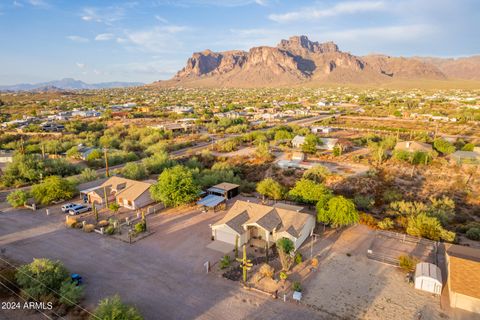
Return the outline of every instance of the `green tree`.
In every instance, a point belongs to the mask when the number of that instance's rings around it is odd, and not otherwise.
[[[336,196],[330,198],[326,203],[323,201],[317,203],[317,220],[325,224],[330,224],[335,228],[354,224],[359,222],[359,215],[357,209],[356,211],[355,205],[352,200],[347,199],[342,196]]]
[[[428,208],[426,213],[430,216],[435,217],[439,220],[442,225],[445,226],[454,218],[455,214],[455,204],[454,200],[448,197],[444,196],[441,198],[430,197],[431,204]]]
[[[330,170],[326,167],[321,165],[317,165],[305,171],[303,175],[303,178],[310,180],[311,180],[317,183],[321,183],[324,181],[327,176],[331,175],[331,174]]]
[[[281,264],[284,271],[288,271],[292,265],[294,261],[293,257],[290,254],[295,248],[293,241],[288,238],[283,237],[283,238],[278,239],[276,244],[278,251]]]
[[[327,194],[331,194],[330,190],[322,184],[318,183],[308,179],[302,178],[296,182],[295,186],[288,193],[290,197],[296,201],[309,204],[313,204],[319,201],[323,196]]]
[[[285,191],[282,185],[276,181],[271,178],[266,178],[258,183],[256,189],[257,192],[265,197],[267,197],[276,200],[280,200],[284,197],[285,193]]]
[[[149,173],[154,174],[158,174],[160,173],[166,168],[172,167],[175,163],[174,161],[170,159],[168,153],[164,151],[159,151],[151,156],[142,160],[142,162]]]
[[[171,168],[165,169],[160,175],[158,179],[158,183],[152,186],[150,191],[153,199],[162,202],[167,206],[178,206],[182,204],[189,203],[196,199],[199,195],[200,189],[194,180],[192,172],[188,168],[178,165]]]
[[[464,151],[473,151],[475,147],[476,146],[472,143],[468,143],[464,145],[461,150]]]
[[[69,281],[69,275],[68,271],[60,261],[52,261],[44,258],[42,259],[34,259],[32,263],[21,266],[16,274],[16,280],[26,297],[36,300],[42,301],[46,299],[55,292],[59,292],[60,289],[65,281]]]
[[[28,195],[25,191],[21,190],[15,190],[8,194],[7,199],[7,201],[11,206],[15,208],[23,206],[26,202],[28,197]]]
[[[143,318],[137,309],[131,306],[129,306],[123,303],[118,295],[106,298],[100,301],[99,304],[94,313],[94,317],[91,319],[110,320],[143,320]]]
[[[313,154],[315,154],[317,151],[317,143],[318,145],[320,141],[319,139],[316,135],[312,134],[307,134],[309,135],[306,135],[304,142],[301,146],[302,151],[306,153]]]
[[[31,189],[31,193],[37,203],[45,205],[50,204],[55,201],[66,200],[71,199],[75,193],[76,189],[74,185],[69,181],[58,176],[48,176],[43,182],[39,184],[33,185]]]
[[[140,163],[130,162],[129,161],[121,170],[121,175],[128,179],[139,180],[145,179],[148,175],[144,165]]]
[[[80,174],[80,180],[83,182],[87,182],[95,180],[99,177],[98,176],[97,172],[93,169],[89,168],[85,168]]]
[[[449,142],[443,139],[439,138],[438,138],[434,140],[434,148],[441,153],[445,155],[451,154],[451,153],[455,152],[455,146]]]
[[[256,157],[265,161],[269,161],[273,159],[273,156],[271,152],[270,151],[269,144],[266,142],[262,142],[261,144],[260,142],[256,148],[255,153]]]

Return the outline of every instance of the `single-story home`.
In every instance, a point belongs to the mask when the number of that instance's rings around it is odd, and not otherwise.
[[[314,126],[311,128],[311,132],[314,133],[322,133],[327,134],[332,132],[334,128],[322,126]]]
[[[292,146],[295,148],[300,148],[305,142],[305,138],[304,136],[296,135],[291,141]]]
[[[446,245],[446,259],[448,274],[448,289],[450,304],[451,308],[457,308],[480,314],[480,250],[475,248],[457,245]]]
[[[293,152],[291,156],[291,160],[294,161],[303,161],[305,158],[305,156],[303,152]]]
[[[418,152],[425,152],[427,153],[432,151],[433,149],[431,145],[426,143],[414,141],[401,141],[403,142],[398,142],[395,146],[394,150],[397,151]]]
[[[150,191],[151,183],[147,182],[137,181],[120,177],[114,176],[105,181],[104,183],[97,187],[80,192],[86,196],[87,202],[92,203],[100,204],[100,205],[105,203],[105,196],[107,199],[108,203],[116,202],[123,207],[134,210],[141,208],[153,203],[155,201],[151,198]]]
[[[292,207],[283,204],[276,206],[269,206],[241,200],[238,200],[220,221],[216,222],[211,226],[213,239],[235,245],[237,240],[239,246],[248,243],[258,247],[272,246],[279,239],[285,237],[292,240],[296,251],[308,237],[312,234],[315,227],[315,217],[310,214],[302,212],[303,207]]]

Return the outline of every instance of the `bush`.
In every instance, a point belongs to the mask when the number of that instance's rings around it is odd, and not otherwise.
[[[303,257],[301,253],[299,252],[298,251],[295,255],[295,261],[298,265],[299,264],[303,262]]]
[[[137,309],[133,307],[127,305],[123,303],[118,295],[114,295],[116,296],[106,298],[100,301],[98,306],[94,313],[94,319],[107,320],[113,320],[111,319],[120,320],[144,320]]]
[[[369,210],[373,207],[375,203],[374,199],[370,196],[356,195],[353,200],[356,206],[359,210]]]
[[[65,281],[62,285],[60,289],[60,303],[61,303],[67,306],[72,306],[77,304],[83,296],[84,290],[83,286],[78,286],[74,283],[70,281]]]
[[[28,195],[25,191],[21,190],[17,190],[8,194],[7,198],[7,202],[13,207],[15,208],[23,206],[26,202],[28,197]]]
[[[95,227],[95,225],[91,224],[86,224],[83,228],[84,232],[85,232],[89,233],[94,231]]]
[[[142,163],[128,162],[121,170],[121,175],[128,179],[139,180],[145,179],[148,175],[147,171],[145,167]]]
[[[231,259],[229,255],[224,255],[222,259],[220,261],[220,268],[223,269],[224,269],[230,266],[231,264]]]
[[[470,228],[466,233],[466,237],[469,239],[479,241],[480,239],[480,228],[472,227],[474,228]]]
[[[455,152],[455,146],[449,142],[443,139],[439,138],[434,140],[434,148],[438,151],[445,155],[451,154],[451,153]]]
[[[274,272],[275,272],[273,267],[265,263],[260,267],[259,272],[263,277],[269,278],[273,278]]]
[[[287,273],[285,271],[281,271],[279,275],[280,279],[282,280],[286,280],[288,277]]]
[[[402,255],[398,257],[399,263],[400,268],[401,268],[407,272],[414,271],[415,268],[418,261],[414,258],[407,255]]]
[[[383,230],[389,230],[394,228],[394,223],[390,218],[386,218],[377,223],[378,228],[382,229]]]
[[[137,233],[141,233],[146,231],[146,226],[145,222],[141,221],[141,222],[136,223],[134,227],[135,232]]]
[[[113,225],[110,225],[104,230],[107,235],[113,235],[115,231],[115,229]]]
[[[77,223],[77,219],[73,217],[67,217],[66,224],[65,222],[66,226],[66,227],[71,228],[75,228],[75,226]]]
[[[377,226],[377,221],[372,215],[364,213],[361,213],[359,216],[359,223],[362,224],[366,225],[373,228]]]
[[[97,223],[97,227],[101,228],[102,227],[107,227],[109,224],[110,223],[106,220],[102,220]]]
[[[294,282],[292,287],[293,289],[293,291],[300,292],[302,291],[302,288],[300,282],[296,282],[298,281]]]
[[[0,296],[3,295],[9,295],[13,292],[17,292],[18,290],[16,280],[16,269],[14,268],[6,268],[1,270],[0,271]]]

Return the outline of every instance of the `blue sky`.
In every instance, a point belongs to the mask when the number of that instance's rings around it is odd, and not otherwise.
[[[298,1],[276,0],[143,0],[133,1],[91,0],[87,1],[53,0],[0,0],[0,85],[24,82],[38,82],[70,77],[92,83],[106,81],[135,81],[148,82],[169,78],[183,66],[192,52],[206,49],[217,50],[244,49],[260,45],[275,45],[283,38],[303,34],[315,41],[335,41],[345,51],[360,55],[371,53],[410,56],[460,56],[480,54],[480,0],[420,0]]]

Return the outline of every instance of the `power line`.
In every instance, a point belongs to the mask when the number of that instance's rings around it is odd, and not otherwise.
[[[0,284],[10,291],[15,295],[24,301],[27,302],[27,300],[18,294],[13,290],[4,284],[5,283],[0,282]],[[39,312],[47,318],[51,320],[52,320],[52,318],[43,312],[37,309],[35,310]],[[18,287],[7,279],[0,275],[0,277],[7,281],[14,286],[19,289]],[[55,315],[60,317],[60,318],[64,319],[64,318],[52,311]],[[36,299],[32,299],[36,302],[38,302],[34,300]],[[32,298],[31,295],[30,298]]]
[[[1,260],[9,265],[15,269],[16,271],[21,273],[27,276],[31,279],[39,283],[45,287],[49,290],[57,295],[70,303],[75,306],[86,312],[90,315],[96,319],[101,320],[101,319],[80,305],[74,302],[62,295],[58,292],[50,288],[45,284],[38,280],[39,279],[34,278],[26,273],[21,271],[20,268],[19,268],[12,264],[8,261],[0,257],[0,261]]]

